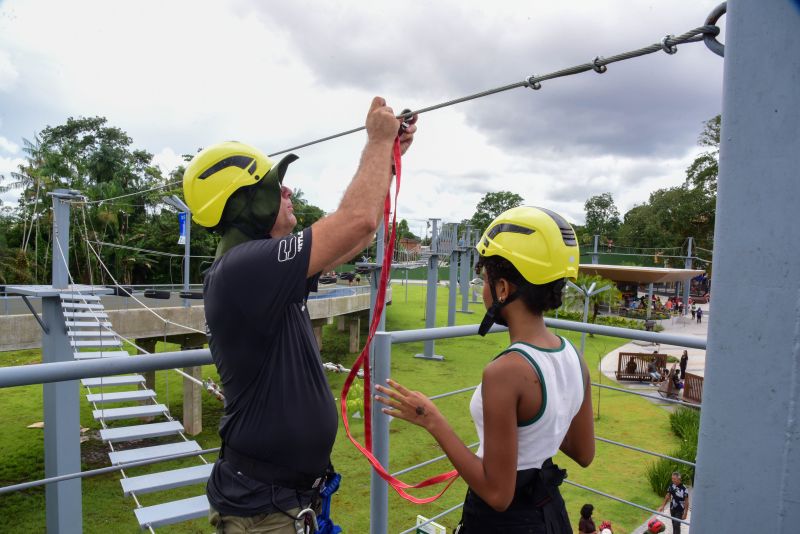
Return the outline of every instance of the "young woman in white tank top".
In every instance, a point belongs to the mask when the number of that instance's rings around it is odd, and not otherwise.
[[[584,468],[592,462],[595,452],[593,418],[588,370],[571,343],[549,331],[544,324],[543,312],[559,307],[566,278],[577,277],[579,253],[573,228],[559,215],[543,208],[519,207],[506,211],[490,224],[477,246],[480,257],[478,268],[484,279],[483,299],[488,310],[478,333],[484,336],[494,322],[509,327],[510,346],[491,360],[484,370],[481,383],[473,395],[470,408],[480,440],[479,450],[474,453],[467,448],[432,402],[419,392],[412,391],[393,381],[389,381],[390,388],[375,386],[386,397],[375,397],[387,406],[385,413],[421,426],[431,433],[469,486],[458,532],[462,534],[497,532],[512,534],[572,533],[564,502],[558,489],[566,473],[553,464],[551,458],[559,449]]]

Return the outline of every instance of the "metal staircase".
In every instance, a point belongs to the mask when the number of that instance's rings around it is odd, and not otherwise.
[[[110,464],[116,465],[203,450],[200,445],[183,434],[183,425],[172,418],[166,405],[158,403],[155,391],[146,387],[144,377],[137,374],[82,379],[87,400],[93,407],[92,416],[101,426],[100,437],[108,446]],[[129,477],[122,469],[121,487],[124,495],[133,498],[136,505],[135,514],[140,528],[148,529],[206,516],[210,508],[203,488],[198,488],[198,496],[143,506],[137,496],[145,494],[152,494],[186,486],[205,484],[213,466],[200,457],[203,464],[195,466]],[[122,347],[122,340],[114,331],[99,296],[77,293],[61,293],[60,297],[70,343],[76,360],[106,358],[131,357]],[[133,442],[145,439],[157,439],[165,443],[134,448],[127,447]],[[156,422],[133,421],[141,418],[162,419]]]

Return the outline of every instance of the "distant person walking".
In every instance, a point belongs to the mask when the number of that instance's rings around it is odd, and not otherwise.
[[[690,308],[692,317],[693,319],[696,317],[697,309],[698,309],[696,305],[693,303]]]
[[[686,370],[688,362],[688,351],[684,349],[682,356],[681,356],[679,365],[680,369],[680,378],[685,381],[686,375]]]
[[[697,322],[699,325],[702,321],[703,312],[702,308],[697,308],[696,315]]]
[[[669,487],[663,503],[657,511],[662,511],[669,501],[670,506],[670,515],[674,518],[686,520],[689,508],[689,496],[688,489],[682,484],[681,475],[678,471],[672,473],[672,482]],[[673,529],[673,534],[681,534],[681,523],[673,519],[672,523]]]

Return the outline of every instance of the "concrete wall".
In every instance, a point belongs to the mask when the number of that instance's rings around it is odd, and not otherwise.
[[[186,333],[191,331],[172,324],[166,324],[147,309],[139,308],[124,310],[106,310],[115,331],[129,339],[138,339]],[[41,347],[42,331],[31,313],[21,315],[0,315],[0,351],[6,351]],[[356,295],[323,299],[313,299],[306,302],[312,320],[322,319],[350,314],[369,309],[370,297],[369,292]],[[180,307],[155,308],[156,313],[169,320],[205,332],[204,308],[201,302],[197,301],[199,303],[188,308]],[[387,302],[391,301],[391,287],[387,292]]]

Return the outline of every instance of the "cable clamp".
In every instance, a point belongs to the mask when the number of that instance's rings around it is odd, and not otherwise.
[[[723,44],[716,38],[720,31],[716,24],[720,17],[726,13],[727,9],[727,2],[723,2],[713,9],[706,19],[705,23],[706,27],[710,26],[714,26],[714,30],[710,30],[703,33],[704,37],[704,44],[713,52],[721,57],[724,57],[725,44]]]
[[[541,89],[541,83],[537,81],[536,80],[537,76],[535,75],[530,75],[526,80],[527,83],[530,88],[534,90],[538,90]]]
[[[606,72],[607,70],[607,66],[599,63],[604,59],[602,57],[598,56],[597,55],[592,62],[594,71],[601,74]]]
[[[674,35],[668,34],[670,35],[665,36],[661,41],[662,50],[667,54],[672,55],[677,52],[677,47],[674,45],[670,45],[669,42],[674,39]]]

